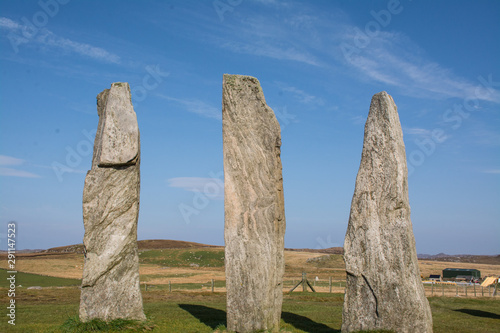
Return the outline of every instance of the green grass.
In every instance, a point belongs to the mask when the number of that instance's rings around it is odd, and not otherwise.
[[[95,319],[87,322],[81,322],[77,316],[75,316],[67,319],[59,328],[61,332],[68,333],[104,332],[144,332],[154,330],[154,325],[150,324],[148,321],[144,322],[133,320],[117,319],[107,322],[99,319]]]
[[[482,298],[442,297],[431,297],[429,300],[432,310],[434,321],[434,332],[500,332],[500,299]]]
[[[202,267],[224,267],[224,250],[216,249],[212,250],[168,249],[164,249],[162,250],[145,250],[141,251],[139,257],[140,263],[149,264],[153,264],[170,267],[189,267],[195,265]]]
[[[172,291],[189,290],[206,290],[211,289],[211,281],[208,281],[204,283],[172,283],[171,285]],[[169,284],[159,284],[151,285],[147,285],[148,290],[169,290]],[[222,288],[226,286],[225,281],[219,281],[215,280],[214,283],[214,288]]]
[[[22,288],[32,287],[30,286],[51,287],[76,286],[81,285],[81,280],[77,279],[72,279],[53,277],[45,276],[34,274],[19,272],[15,274],[16,276],[16,286],[22,285]],[[6,287],[8,282],[6,277],[10,276],[5,269],[0,269],[0,287]]]
[[[128,331],[144,331],[154,326],[153,332],[183,333],[225,331],[225,293],[199,293],[169,292],[165,290],[147,290],[144,294],[144,309],[149,321],[144,326],[140,326]],[[37,300],[33,297],[38,291],[22,291],[21,296],[28,292],[29,296],[19,300],[16,315],[16,332],[76,332],[80,324],[77,319],[79,291],[76,287],[63,290],[59,289],[46,289]],[[285,294],[284,299],[281,326],[282,332],[303,333],[331,333],[340,332],[342,313],[343,295],[324,293],[297,293]],[[435,297],[429,299],[432,308],[435,333],[498,332],[500,320],[500,299],[484,298],[473,299],[469,298],[445,298]],[[0,332],[12,332],[12,327],[4,319],[0,323]],[[113,323],[103,330],[108,332],[127,331],[121,328],[117,328],[120,323]],[[5,304],[6,288],[0,289],[1,304]],[[121,323],[127,327],[134,323]]]
[[[160,278],[181,278],[190,277],[198,275],[200,275],[200,273],[183,273],[181,274],[165,274],[163,275],[159,274],[141,275],[140,278],[141,282],[148,282],[155,279]]]
[[[318,268],[329,268],[344,267],[344,265],[343,256],[339,254],[332,254],[328,255],[326,255],[319,257],[307,259],[306,263],[309,267],[310,266]]]

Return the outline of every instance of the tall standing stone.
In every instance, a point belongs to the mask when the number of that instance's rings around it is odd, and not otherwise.
[[[281,138],[279,124],[271,108],[267,106],[259,81],[254,77],[225,74],[223,78],[223,139],[225,194],[225,261],[227,296],[227,329],[239,332],[251,332],[257,330],[266,330],[279,331],[282,303],[282,294],[284,267],[284,242],[285,224],[282,169],[280,154]]]
[[[85,231],[84,239],[85,255],[79,314],[82,322],[97,318],[108,321],[118,318],[145,320],[139,282],[139,268],[137,238],[137,227],[139,208],[140,176],[140,141],[137,120],[131,101],[130,89],[128,83],[113,83],[110,89],[106,89],[97,96],[97,105],[99,120],[94,146],[92,166],[86,177],[83,195],[83,215]]]
[[[365,129],[362,156],[351,207],[349,222],[344,247],[344,256],[347,274],[347,281],[343,312],[342,332],[365,330],[385,329],[409,333],[432,332],[432,318],[430,308],[425,296],[418,265],[415,243],[410,216],[406,157],[402,131],[396,106],[391,96],[384,91],[373,96]]]

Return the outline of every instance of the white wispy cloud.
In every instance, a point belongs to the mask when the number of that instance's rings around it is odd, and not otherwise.
[[[0,165],[20,165],[24,163],[25,161],[21,159],[12,157],[11,156],[1,155],[0,156]]]
[[[237,22],[227,22],[219,28],[210,26],[209,25],[205,31],[206,36],[204,40],[219,47],[238,54],[243,54],[269,58],[284,61],[291,61],[306,64],[313,66],[325,66],[313,53],[313,50],[308,47],[308,43],[304,43],[304,40],[311,40],[312,36],[306,32],[302,31],[303,19],[299,19],[300,15],[294,14],[293,15],[295,4],[283,2],[270,2],[268,1],[262,4],[272,5],[278,5],[291,13],[292,18],[278,20],[258,11],[246,12],[238,11],[233,14],[239,18]]]
[[[40,178],[40,176],[33,173],[21,170],[10,168],[8,168],[0,167],[0,176],[10,176],[14,177],[33,178]]]
[[[313,55],[303,50],[298,49],[292,45],[287,45],[279,46],[261,41],[249,42],[242,43],[244,42],[230,41],[232,42],[224,42],[220,44],[220,46],[236,53],[247,54],[266,57],[278,60],[287,60],[305,63],[314,66],[320,66],[320,64]]]
[[[282,91],[291,93],[294,97],[297,100],[302,103],[307,104],[311,104],[324,105],[324,101],[320,98],[318,97],[308,93],[298,88],[294,87],[282,82],[276,82],[276,84]]]
[[[431,131],[427,129],[421,128],[403,128],[403,132],[406,134],[413,135],[426,136],[431,135]]]
[[[4,17],[0,17],[0,27],[12,30],[21,29],[22,26],[8,18]]]
[[[211,198],[223,198],[224,183],[221,179],[215,178],[191,177],[178,177],[176,178],[171,178],[167,180],[169,186],[171,187],[180,188],[192,192],[197,192],[202,193]]]
[[[22,170],[11,168],[13,166],[20,166],[25,164],[25,160],[9,156],[4,155],[0,155],[0,176],[22,177],[27,178],[39,178],[40,176],[33,173]],[[12,166],[10,167],[2,167],[4,166]]]
[[[500,91],[495,89],[489,90],[481,86],[480,82],[472,82],[458,76],[451,70],[427,58],[417,44],[412,41],[406,36],[400,33],[380,31],[376,36],[364,40],[365,46],[361,48],[356,46],[354,41],[356,37],[356,27],[348,27],[340,44],[348,52],[344,52],[346,63],[354,67],[365,76],[373,80],[398,87],[410,95],[440,98],[445,97],[451,97],[464,99],[468,98],[500,103]]]
[[[262,4],[273,6],[287,4],[279,10],[284,14],[277,17],[271,16],[264,11],[242,12],[232,13],[239,18],[237,23],[225,22],[224,30],[211,31],[208,39],[221,48],[237,53],[298,62],[330,70],[347,69],[347,74],[358,78],[364,81],[368,80],[382,83],[390,88],[395,86],[403,94],[416,97],[439,99],[447,98],[474,99],[496,103],[500,103],[500,90],[493,87],[484,88],[479,80],[461,77],[451,68],[432,60],[432,54],[427,53],[407,35],[393,30],[391,26],[385,27],[373,35],[360,38],[360,33],[364,34],[364,27],[351,25],[352,20],[339,7],[335,12],[319,13],[314,4],[302,2],[287,1],[253,0]],[[343,52],[347,44],[349,51]]]
[[[168,101],[171,101],[181,105],[186,111],[197,114],[204,117],[220,120],[222,119],[221,110],[220,108],[217,108],[207,103],[200,100],[194,99],[189,100],[185,99],[181,99],[168,96],[162,94],[158,94],[157,96]]]
[[[17,47],[22,44],[27,44],[31,42],[43,45],[44,46],[58,50],[62,50],[69,53],[73,53],[88,57],[97,60],[110,63],[120,63],[120,57],[102,48],[79,42],[62,37],[55,34],[51,31],[45,28],[42,28],[37,32],[27,36],[23,32],[24,30],[29,31],[29,27],[14,21],[6,17],[0,17],[0,28],[7,31],[9,40],[13,43],[13,47]]]

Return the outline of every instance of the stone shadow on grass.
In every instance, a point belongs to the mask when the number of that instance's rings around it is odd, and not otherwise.
[[[225,311],[200,305],[190,304],[179,304],[180,308],[188,312],[193,316],[199,320],[204,324],[210,327],[215,330],[217,326],[221,325],[226,325],[226,313]]]
[[[495,313],[480,310],[468,309],[455,309],[457,310],[452,310],[454,311],[463,313],[479,317],[487,318],[500,319],[500,315]]]
[[[339,333],[342,331],[335,329],[331,328],[326,325],[314,321],[306,317],[292,313],[288,312],[283,312],[281,317],[286,323],[290,324],[296,328],[309,333]]]

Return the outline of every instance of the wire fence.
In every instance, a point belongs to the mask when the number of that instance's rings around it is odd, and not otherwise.
[[[481,285],[472,283],[437,282],[435,283],[424,283],[424,287],[426,296],[435,297],[441,296],[446,297],[494,297],[498,296],[498,292],[499,291],[495,292],[496,285],[491,285],[487,287],[481,287]]]
[[[441,282],[424,282],[425,296],[430,297],[498,297],[498,290],[495,292],[496,285],[491,285],[487,287],[482,287],[478,284],[469,283]],[[316,278],[308,279],[309,285],[305,284],[298,284],[303,280],[299,276],[295,279],[285,279],[283,282],[283,292],[288,293],[292,288],[297,287],[293,292],[313,292],[309,286],[312,286],[315,292],[341,294],[345,293],[346,280],[334,280],[333,278],[323,279]],[[176,291],[190,291],[213,292],[226,292],[226,284],[225,280],[216,280],[212,279],[203,283],[173,283],[170,281],[166,284],[157,284],[141,283],[143,291],[166,290],[171,292]]]

